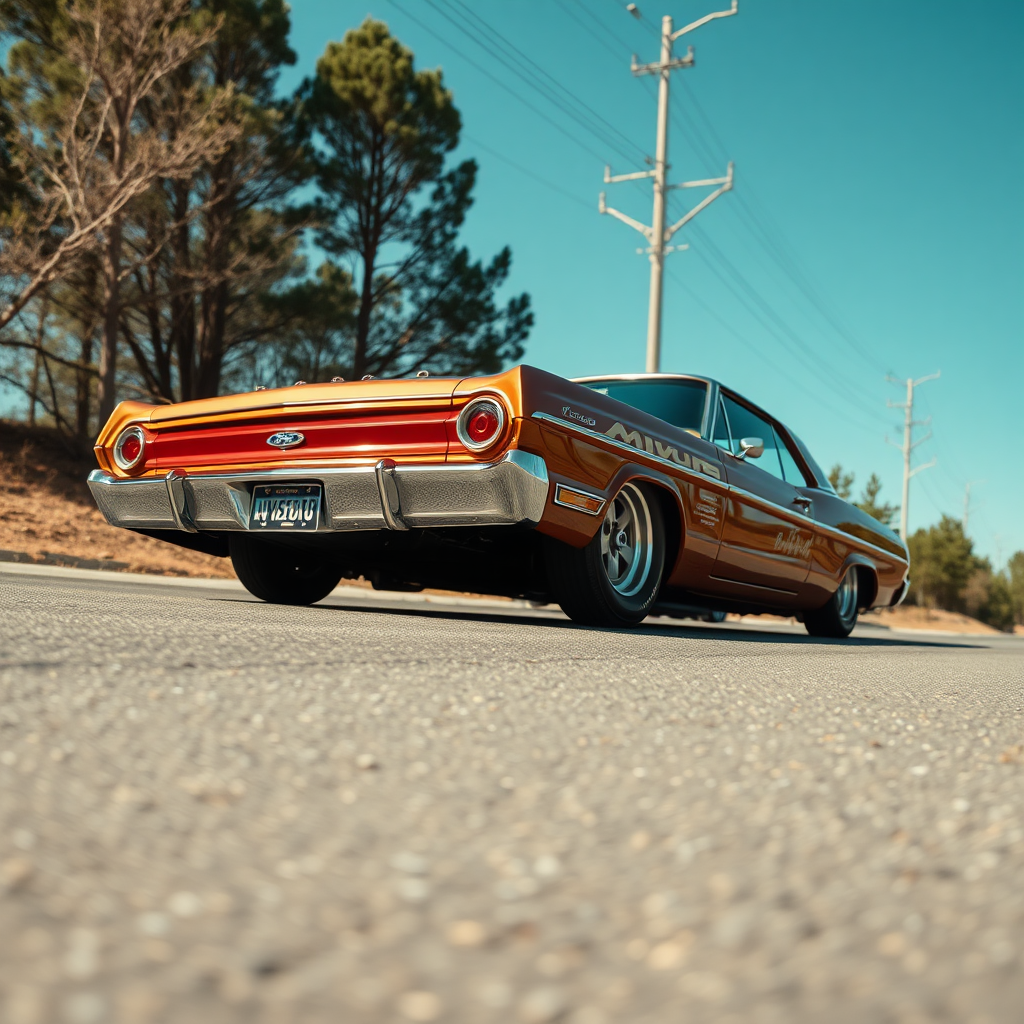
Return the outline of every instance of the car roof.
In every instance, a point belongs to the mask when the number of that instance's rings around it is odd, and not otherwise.
[[[581,377],[570,379],[575,383],[587,383],[605,381],[632,381],[655,380],[672,380],[681,379],[696,380],[706,384],[718,384],[716,380],[705,376],[692,374],[658,373],[634,373],[632,374],[622,374],[600,375]]]

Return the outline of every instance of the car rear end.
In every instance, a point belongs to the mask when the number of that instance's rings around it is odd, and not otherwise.
[[[520,412],[514,371],[467,388],[459,378],[421,378],[304,385],[164,406],[122,403],[104,428],[95,447],[100,468],[89,476],[90,489],[111,525],[150,531],[177,531],[185,534],[233,532],[312,534],[437,526],[513,524],[539,521],[547,494],[547,473],[542,459],[517,450],[515,441]]]

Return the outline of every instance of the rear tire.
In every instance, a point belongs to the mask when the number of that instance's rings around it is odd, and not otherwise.
[[[549,585],[556,601],[571,619],[579,624],[615,627],[636,625],[646,617],[659,592],[665,559],[665,531],[660,505],[651,488],[642,484],[627,483],[608,504],[601,526],[594,538],[583,549],[546,537],[545,560]]]
[[[818,637],[843,638],[849,636],[857,622],[858,614],[858,576],[856,568],[850,568],[834,593],[822,608],[803,612],[804,626],[810,635]]]
[[[231,533],[229,537],[229,550],[233,566],[239,579],[248,591],[259,599],[270,603],[305,606],[318,602],[332,592],[341,580],[342,569],[325,560],[318,553],[298,550],[284,545],[276,545],[243,533]]]

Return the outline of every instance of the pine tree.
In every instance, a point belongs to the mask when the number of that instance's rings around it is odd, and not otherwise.
[[[860,500],[856,502],[857,507],[885,525],[891,526],[899,513],[899,507],[885,503],[879,503],[878,498],[882,483],[877,474],[872,474],[862,493]],[[852,486],[852,475],[849,480]]]
[[[399,373],[421,368],[461,373],[497,370],[504,361],[518,359],[533,319],[527,294],[515,297],[500,309],[494,292],[506,281],[512,261],[507,247],[486,265],[472,260],[467,250],[457,245],[457,233],[471,204],[477,169],[472,159],[446,171],[445,158],[458,144],[462,121],[439,70],[415,70],[412,53],[391,35],[386,24],[367,18],[359,29],[348,32],[341,43],[330,43],[318,62],[315,77],[303,85],[303,111],[313,131],[324,224],[317,241],[338,261],[353,261],[358,297],[348,375]]]

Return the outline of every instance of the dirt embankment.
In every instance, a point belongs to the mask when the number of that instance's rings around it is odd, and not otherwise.
[[[229,561],[180,548],[121,529],[110,527],[97,509],[85,480],[95,465],[94,460],[72,456],[55,433],[0,420],[0,561],[27,561],[168,575],[208,577],[234,577]]]
[[[862,616],[860,621],[897,629],[914,629],[971,634],[998,634],[998,630],[982,622],[961,613],[905,605],[892,609],[878,610]]]

